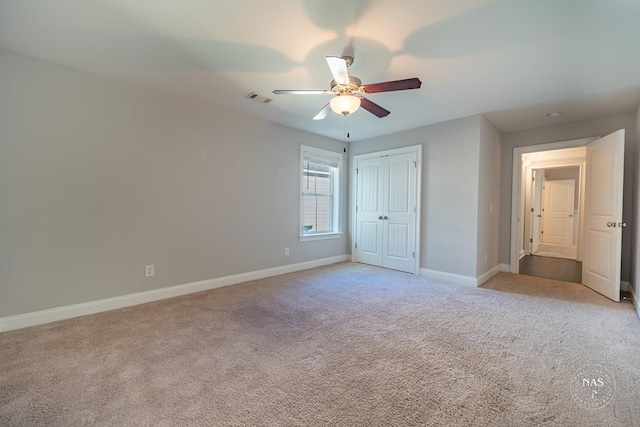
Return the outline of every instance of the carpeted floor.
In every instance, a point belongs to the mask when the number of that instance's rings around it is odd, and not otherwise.
[[[343,263],[139,306],[0,334],[0,426],[148,425],[153,426],[361,426],[640,426],[640,321],[630,303],[614,303],[579,284],[501,273],[480,288],[467,288],[364,265]],[[615,394],[608,405],[598,409],[585,409],[572,399],[570,383],[579,367],[592,364],[606,367],[615,379]]]

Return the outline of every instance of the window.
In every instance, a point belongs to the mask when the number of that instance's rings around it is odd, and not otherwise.
[[[302,240],[311,240],[321,238],[339,237],[340,229],[339,207],[340,195],[340,175],[342,167],[342,154],[305,146],[301,146],[301,226],[300,235]]]

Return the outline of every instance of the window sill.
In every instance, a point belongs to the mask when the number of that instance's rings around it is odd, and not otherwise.
[[[341,232],[331,232],[329,233],[323,233],[313,234],[301,236],[299,238],[301,242],[319,240],[334,239],[342,237],[343,233]]]

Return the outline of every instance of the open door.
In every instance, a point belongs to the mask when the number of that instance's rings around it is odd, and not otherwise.
[[[616,302],[620,300],[620,276],[622,229],[623,170],[624,162],[624,141],[625,131],[623,129],[587,144],[585,196],[585,254],[582,267],[582,283]]]
[[[531,253],[534,253],[538,251],[540,243],[541,222],[542,214],[542,201],[541,203],[542,195],[542,189],[545,173],[544,169],[537,169],[533,171],[533,176],[532,207],[532,221],[531,244]]]

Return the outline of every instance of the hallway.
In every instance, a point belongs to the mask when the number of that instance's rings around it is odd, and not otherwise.
[[[519,273],[525,275],[548,278],[570,282],[581,283],[582,275],[582,262],[568,259],[533,255],[527,255],[520,259],[519,266]]]
[[[542,242],[538,245],[538,249],[532,254],[537,256],[559,258],[574,260],[577,258],[577,244],[567,245],[546,243],[542,243]]]

